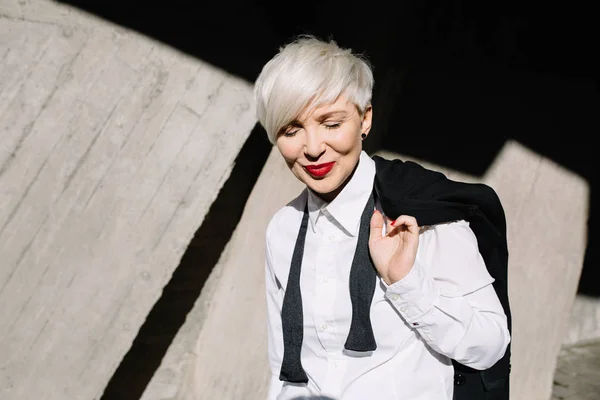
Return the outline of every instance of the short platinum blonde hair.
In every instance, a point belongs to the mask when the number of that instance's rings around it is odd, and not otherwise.
[[[278,53],[264,66],[254,85],[254,93],[258,120],[265,129],[271,143],[275,143],[278,132],[300,115],[303,110],[334,102],[342,93],[355,104],[360,114],[363,114],[371,103],[374,80],[371,66],[367,59],[360,55],[354,54],[351,49],[340,48],[334,40],[324,41],[310,35],[302,35],[290,43],[280,48]]]

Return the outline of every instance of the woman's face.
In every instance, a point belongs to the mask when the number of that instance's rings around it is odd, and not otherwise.
[[[294,175],[326,201],[332,201],[342,189],[351,176],[358,161],[362,148],[361,133],[368,134],[371,126],[372,114],[372,107],[368,108],[362,117],[359,113],[355,105],[342,95],[333,103],[303,111],[299,117],[278,133],[276,144],[280,152]]]

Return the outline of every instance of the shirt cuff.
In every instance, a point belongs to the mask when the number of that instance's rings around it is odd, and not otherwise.
[[[416,261],[410,272],[402,279],[388,286],[386,291],[385,296],[395,308],[412,327],[417,328],[425,325],[422,317],[434,308],[437,295],[434,284],[434,280],[424,274],[423,269]]]

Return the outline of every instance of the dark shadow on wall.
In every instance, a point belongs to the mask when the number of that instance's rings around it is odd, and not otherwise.
[[[102,395],[101,400],[131,400],[140,398],[159,366],[170,345],[192,309],[211,271],[217,263],[242,215],[246,201],[250,194],[272,148],[270,143],[266,140],[264,131],[257,125],[247,140],[236,158],[234,168],[209,210],[202,224],[195,234],[172,277],[164,288],[161,296],[152,308],[128,352],[113,375]]]
[[[598,242],[592,227],[598,223],[598,187],[592,159],[596,156],[590,139],[599,132],[597,84],[598,72],[595,13],[576,4],[508,0],[498,3],[459,0],[426,2],[344,1],[307,2],[290,4],[273,1],[244,1],[210,2],[173,1],[156,3],[121,0],[63,0],[70,4],[115,23],[138,31],[252,82],[265,62],[287,41],[297,33],[312,33],[324,38],[333,37],[339,44],[365,54],[373,64],[376,83],[373,100],[375,120],[367,151],[385,149],[416,157],[472,175],[481,176],[491,164],[507,140],[515,140],[586,179],[591,191],[587,251],[579,287],[579,293],[600,297],[597,246]],[[248,157],[254,151],[261,153],[251,163],[255,167],[234,170],[237,186],[224,188],[165,291],[109,385],[103,399],[138,399],[198,295],[205,280],[232,232],[266,156],[264,132],[257,126],[240,157]],[[235,210],[217,224],[222,230],[217,239],[202,233],[223,210],[222,206]],[[559,226],[566,236],[570,227]],[[170,317],[161,323],[160,315]]]

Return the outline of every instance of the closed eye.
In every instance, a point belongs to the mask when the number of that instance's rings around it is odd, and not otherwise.
[[[341,123],[327,123],[329,124],[325,124],[326,129],[336,129],[340,127],[341,125]]]
[[[296,133],[303,127],[299,124],[293,122],[287,126],[280,131],[280,135],[281,135],[285,137],[292,137],[296,135]]]
[[[299,130],[294,130],[292,131],[288,131],[283,133],[283,136],[286,137],[291,137],[295,136],[298,131]]]

